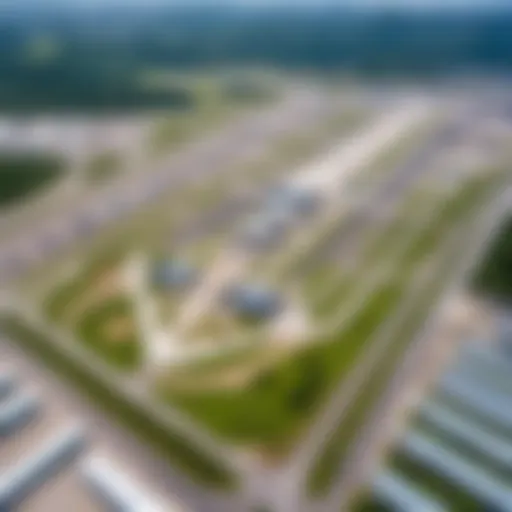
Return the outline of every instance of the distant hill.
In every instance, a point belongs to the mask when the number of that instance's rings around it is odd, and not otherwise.
[[[338,8],[316,9],[218,7],[143,7],[135,5],[123,8],[106,4],[102,7],[71,7],[74,3],[64,3],[62,7],[39,7],[37,11],[19,8],[0,18],[0,108],[47,103],[50,108],[61,102],[64,106],[80,100],[85,108],[96,103],[127,105],[173,103],[183,107],[188,102],[185,91],[171,91],[167,97],[144,96],[136,87],[133,76],[145,67],[185,67],[242,64],[266,64],[279,67],[327,72],[350,71],[371,77],[392,76],[437,76],[470,70],[485,73],[509,73],[512,68],[512,11],[467,12],[435,11],[421,14],[407,11],[353,11]],[[38,37],[46,41],[45,51],[38,49],[33,40]]]

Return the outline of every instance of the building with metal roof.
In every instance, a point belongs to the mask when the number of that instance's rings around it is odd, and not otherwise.
[[[74,461],[85,447],[85,437],[82,428],[74,427],[58,433],[43,445],[38,452],[24,459],[15,466],[4,472],[0,476],[0,510],[5,511],[16,510],[25,499]]]
[[[512,428],[512,400],[501,393],[494,393],[488,389],[482,388],[479,384],[468,379],[455,378],[451,376],[444,380],[440,389],[443,394],[462,404],[467,408],[476,412],[481,416],[491,418],[493,422],[506,428]]]
[[[36,418],[41,411],[40,403],[37,397],[32,393],[24,393],[21,392],[12,394],[7,400],[0,403],[0,438],[9,436],[29,423]]]
[[[498,342],[500,346],[501,352],[507,359],[512,360],[512,316],[508,313],[501,316],[498,322]]]
[[[317,191],[303,187],[289,185],[274,188],[268,196],[266,204],[266,210],[274,212],[285,211],[292,217],[297,218],[309,215],[315,212],[321,203],[321,196]]]
[[[276,315],[280,310],[282,306],[282,298],[276,293],[264,287],[256,285],[249,285],[236,285],[229,288],[224,292],[223,297],[224,303],[236,314],[242,317],[259,320],[267,319]]]
[[[388,471],[384,471],[377,476],[372,485],[372,493],[379,501],[389,506],[394,510],[402,511],[427,512],[443,512],[449,509],[434,499],[426,495],[405,479]]]
[[[459,356],[442,377],[434,393],[421,404],[412,427],[397,447],[398,457],[392,458],[390,472],[405,482],[411,468],[414,479],[407,483],[406,493],[398,492],[395,485],[382,485],[377,474],[372,485],[372,499],[392,510],[415,510],[419,507],[402,507],[397,503],[390,503],[400,495],[409,496],[408,492],[422,487],[433,498],[441,498],[450,510],[461,508],[458,499],[464,500],[464,510],[486,510],[500,512],[512,512],[512,486],[508,477],[512,466],[512,442],[507,434],[512,426],[512,366],[509,358],[503,356],[503,344],[507,345],[512,340],[507,319],[504,326],[498,318],[497,330],[491,333],[489,339],[481,340],[473,338],[463,344]],[[380,492],[373,492],[378,487]]]
[[[16,386],[16,381],[15,376],[12,371],[7,370],[3,370],[0,374],[0,402],[8,398],[11,393],[15,390]]]
[[[424,465],[433,469],[449,481],[459,486],[479,501],[504,512],[512,512],[512,490],[502,482],[458,455],[456,451],[447,448],[425,435],[417,433],[409,433],[403,444],[403,448],[408,456]]]
[[[154,286],[159,289],[170,290],[179,290],[187,288],[195,283],[198,277],[198,273],[196,269],[184,261],[170,259],[158,261],[152,266],[151,271],[152,274],[151,279]]]
[[[80,464],[80,473],[81,477],[85,482],[86,486],[104,507],[105,505],[109,511],[116,512],[178,512],[179,509],[164,507],[153,497],[141,490],[138,484],[112,465],[108,459],[100,456],[90,456]]]
[[[497,462],[503,467],[512,468],[512,444],[502,437],[478,425],[473,424],[459,414],[450,410],[447,406],[440,405],[435,403],[428,403],[421,408],[421,419],[440,431],[473,447],[473,449],[483,454],[487,457]]]
[[[262,251],[272,249],[276,247],[285,235],[289,226],[288,219],[286,217],[278,215],[270,216],[272,215],[261,214],[251,220],[248,225],[244,226],[241,235],[242,245],[252,251]]]

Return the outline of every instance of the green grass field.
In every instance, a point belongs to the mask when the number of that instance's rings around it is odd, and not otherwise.
[[[393,286],[386,286],[376,292],[374,297],[352,320],[345,330],[328,340],[323,340],[297,353],[277,366],[264,371],[246,388],[232,391],[191,393],[182,394],[169,392],[170,403],[178,406],[225,438],[240,444],[262,446],[272,452],[282,453],[290,448],[297,436],[340,377],[351,365],[353,357],[378,325],[386,316],[394,303],[396,290]]]
[[[142,360],[141,353],[141,344],[133,318],[133,307],[128,297],[119,295],[103,302],[88,311],[78,322],[76,329],[79,339],[91,350],[113,366],[123,371],[136,371],[140,366]]]
[[[48,318],[70,330],[89,350],[117,369],[125,372],[137,370],[141,359],[141,346],[134,323],[132,305],[128,296],[116,290],[110,290],[114,285],[109,284],[99,297],[92,302],[84,302],[91,293],[95,293],[95,288],[102,287],[105,276],[116,271],[121,263],[120,256],[117,252],[108,252],[89,263],[88,267],[52,290],[43,302],[43,309]]]

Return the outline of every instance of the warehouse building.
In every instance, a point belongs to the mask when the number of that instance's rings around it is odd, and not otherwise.
[[[150,496],[141,490],[137,484],[120,471],[113,466],[108,459],[98,456],[91,456],[84,461],[80,466],[80,474],[90,492],[95,496],[100,504],[106,507],[107,510],[114,512],[164,512],[163,506],[152,496]],[[167,509],[164,511],[171,512],[178,512],[177,508]]]
[[[266,206],[266,210],[275,211],[286,211],[291,217],[298,218],[312,214],[317,210],[321,203],[321,197],[316,191],[303,187],[289,185],[275,188],[269,195]]]
[[[12,372],[7,369],[5,369],[0,372],[0,403],[11,395],[14,391],[16,387],[16,380],[15,376]]]
[[[182,261],[174,260],[161,260],[163,261],[156,262],[151,270],[152,274],[151,280],[155,288],[163,290],[183,290],[193,285],[198,280],[198,274],[197,270],[187,263]]]
[[[224,304],[228,307],[237,315],[247,319],[262,320],[268,319],[278,314],[282,307],[282,300],[280,296],[274,292],[263,287],[255,285],[236,285],[226,290],[224,294]]]
[[[18,430],[24,427],[37,417],[41,410],[39,401],[35,395],[31,393],[20,393],[13,394],[7,399],[0,403],[0,439],[7,437],[13,434]]]
[[[388,471],[384,471],[374,480],[372,491],[376,498],[382,503],[387,505],[394,510],[398,510],[420,512],[443,512],[448,511],[446,507],[439,503],[433,498],[425,494],[408,481]]]
[[[59,432],[34,454],[26,458],[7,471],[4,471],[0,477],[0,510],[5,511],[16,510],[24,500],[46,483],[50,479],[63,470],[77,458],[85,446],[85,437],[81,428],[75,427]]]

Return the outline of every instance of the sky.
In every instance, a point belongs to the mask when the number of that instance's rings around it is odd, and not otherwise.
[[[492,6],[498,6],[503,7],[512,6],[512,0],[222,0],[237,5],[281,5],[318,5],[322,4],[377,9],[387,8],[420,9],[455,8],[464,9],[468,9],[477,7],[482,8],[486,8]],[[128,1],[137,2],[141,0],[130,0]]]
[[[327,5],[340,6],[347,6],[368,9],[402,8],[415,10],[422,9],[456,8],[461,9],[497,7],[512,7],[512,0],[5,0],[0,0],[0,8],[22,4],[36,6],[69,4],[70,1],[77,5],[109,5],[127,6],[156,4],[163,5],[184,5],[205,3],[210,5],[221,4],[230,4],[240,6],[280,6],[284,5],[291,6],[296,5],[309,6]]]

